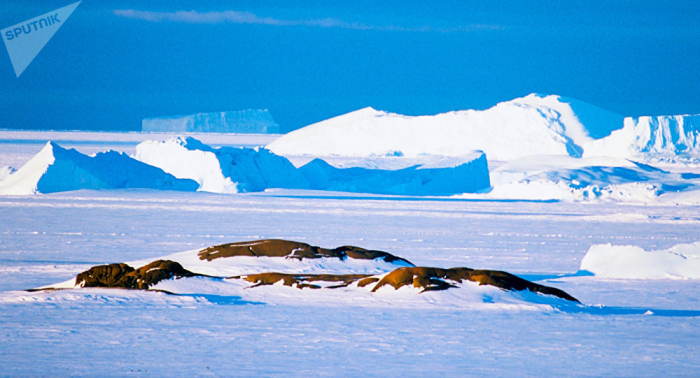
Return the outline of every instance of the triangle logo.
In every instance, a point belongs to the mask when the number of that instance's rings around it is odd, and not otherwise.
[[[73,12],[81,2],[81,1],[72,4],[1,30],[0,32],[11,60],[15,73],[18,78]]]

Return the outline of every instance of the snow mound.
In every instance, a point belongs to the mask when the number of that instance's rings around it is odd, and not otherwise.
[[[585,148],[585,156],[602,156],[633,157],[642,155],[653,156],[672,156],[684,154],[700,155],[700,115],[678,115],[676,116],[645,116],[636,118],[628,117],[624,119],[624,127],[613,132],[610,136],[590,142]]]
[[[197,181],[200,185],[198,190],[203,191],[221,193],[231,193],[260,191],[270,188],[292,188],[303,189],[308,187],[306,180],[287,159],[276,155],[265,149],[234,148],[230,147],[213,148],[193,138],[176,137],[166,141],[144,141],[136,147],[135,159],[162,169],[178,178],[185,178]]]
[[[201,113],[190,115],[147,118],[142,121],[142,131],[147,132],[193,132],[216,133],[245,133],[280,134],[280,126],[274,121],[270,112],[266,109],[249,109],[247,110],[210,113]]]
[[[623,117],[581,102],[552,95],[546,96],[532,94],[525,97],[502,103],[483,111],[468,110],[445,113],[432,116],[407,116],[366,108],[314,124],[289,133],[274,141],[266,147],[279,155],[348,156],[364,156],[389,155],[417,156],[423,154],[459,156],[474,150],[482,150],[491,160],[511,160],[530,155],[563,155],[579,157],[584,153],[582,146],[621,127]]]
[[[689,244],[678,244],[668,249],[647,251],[637,246],[614,246],[610,244],[596,245],[591,246],[581,262],[580,270],[592,273],[596,276],[610,278],[645,279],[679,278],[694,279],[700,279],[700,242]]]
[[[450,195],[483,191],[490,187],[488,167],[485,155],[479,151],[470,154],[452,158],[442,157],[425,163],[392,170],[385,169],[356,167],[338,168],[320,159],[315,159],[298,169],[310,183],[312,189],[352,192],[403,195]],[[404,160],[403,158],[387,159],[388,160]],[[392,165],[395,169],[397,165],[395,161]]]
[[[80,153],[73,149],[67,150],[52,142],[48,142],[44,148],[21,168],[12,174],[0,183],[0,194],[11,195],[26,195],[40,193],[49,193],[85,189],[104,189],[145,188],[149,189],[195,191],[197,187],[196,181],[178,179],[158,168],[153,167],[133,159],[125,154],[112,151],[99,153],[92,157]]]

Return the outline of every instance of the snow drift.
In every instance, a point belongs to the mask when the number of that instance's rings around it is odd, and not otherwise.
[[[211,113],[201,113],[190,115],[147,118],[142,121],[142,131],[147,132],[193,132],[216,133],[245,133],[280,134],[280,126],[274,121],[270,112],[266,109],[250,109],[246,110]]]
[[[676,116],[661,116],[653,117],[647,116],[635,118],[630,117],[624,118],[624,128],[615,131],[609,136],[592,142],[585,146],[585,156],[606,156],[631,157],[643,155],[650,156],[671,156],[685,154],[700,154],[700,115],[678,115]]]
[[[591,246],[581,262],[580,270],[590,272],[597,276],[611,278],[644,279],[679,278],[700,279],[700,242],[689,244],[678,244],[668,249],[647,251],[637,246],[614,246],[610,244],[596,245]]]
[[[353,156],[392,155],[417,156],[423,154],[459,156],[474,150],[482,150],[491,160],[511,160],[530,155],[563,155],[579,157],[583,154],[583,145],[605,136],[622,127],[623,117],[585,103],[556,96],[544,96],[532,94],[525,97],[502,103],[483,111],[468,110],[451,112],[432,116],[406,116],[366,108],[314,124],[289,133],[266,146],[279,155],[304,155],[323,156],[330,155]]]
[[[52,142],[48,142],[44,148],[21,168],[12,174],[0,183],[0,194],[21,195],[40,193],[49,193],[85,189],[102,189],[145,188],[149,189],[193,191],[197,189],[197,183],[191,180],[182,180],[164,172],[160,169],[140,162],[122,153],[111,151],[99,153],[92,157],[80,153],[73,149],[67,150]]]

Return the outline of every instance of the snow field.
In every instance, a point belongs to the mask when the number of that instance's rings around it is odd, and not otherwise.
[[[234,197],[203,193],[123,190],[119,191],[83,191],[34,196],[0,198],[0,220],[4,218],[0,251],[3,291],[0,295],[0,371],[5,375],[132,373],[166,375],[174,369],[184,374],[285,375],[291,371],[318,374],[354,361],[338,375],[415,373],[459,375],[464,373],[533,376],[581,371],[593,375],[635,375],[640,371],[656,374],[692,375],[699,365],[697,345],[700,293],[699,280],[658,280],[612,279],[574,274],[591,245],[608,243],[636,245],[651,251],[694,242],[700,228],[697,207],[638,206],[625,204],[449,201],[418,199],[399,201],[380,198],[317,196],[312,192],[238,194]],[[461,266],[507,270],[531,280],[566,290],[588,306],[578,309],[481,289],[422,294],[384,289],[371,298],[358,291],[349,296],[281,286],[233,289],[237,283],[199,279],[165,281],[183,295],[99,289],[27,293],[20,290],[70,279],[93,264],[126,261],[134,264],[226,242],[278,237],[331,246],[351,244],[389,251],[422,266]]]

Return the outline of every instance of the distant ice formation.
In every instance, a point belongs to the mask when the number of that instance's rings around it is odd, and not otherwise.
[[[142,131],[147,132],[190,132],[213,133],[245,133],[276,134],[280,134],[280,126],[274,121],[270,112],[266,109],[250,109],[246,110],[210,113],[201,113],[190,115],[147,118],[142,121]]]

